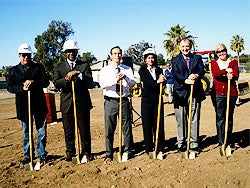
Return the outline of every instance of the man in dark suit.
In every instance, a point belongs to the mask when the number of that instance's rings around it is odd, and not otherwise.
[[[186,149],[187,129],[188,120],[187,122],[190,91],[190,85],[194,85],[193,99],[192,108],[191,136],[190,137],[190,149],[200,153],[199,145],[198,147],[199,129],[200,117],[201,101],[205,99],[205,93],[202,86],[201,79],[205,73],[203,64],[201,56],[192,54],[190,51],[192,46],[190,42],[187,38],[183,38],[180,43],[180,54],[175,57],[171,60],[172,64],[172,68],[174,77],[174,107],[177,124],[177,128],[178,136],[177,134],[178,146],[178,151],[183,153]]]
[[[28,91],[30,91],[30,98],[31,116],[35,119],[37,134],[37,155],[40,162],[42,164],[46,162],[46,158],[47,152],[45,151],[46,143],[46,117],[47,109],[45,96],[43,90],[45,88],[49,85],[49,81],[44,68],[42,65],[32,61],[31,53],[32,54],[31,48],[28,44],[24,43],[19,46],[18,51],[20,63],[9,70],[7,78],[7,90],[12,93],[15,93],[16,99],[16,106],[17,118],[21,121],[23,136],[23,140],[24,160],[21,161],[21,164],[24,165],[30,162],[30,157],[29,130],[29,125],[28,102]]]
[[[90,122],[90,110],[92,106],[90,95],[88,89],[88,85],[93,81],[90,67],[88,63],[82,61],[77,59],[77,55],[79,49],[76,42],[72,40],[68,40],[64,43],[62,51],[65,53],[67,59],[64,62],[58,63],[54,71],[54,83],[55,87],[61,90],[61,97],[60,104],[61,102],[62,121],[64,130],[66,147],[66,161],[72,161],[72,157],[74,157],[76,153],[75,145],[74,108],[72,86],[72,82],[74,82],[75,88],[77,119],[78,126],[80,135],[81,147],[82,148],[81,155],[84,158],[89,160],[83,162],[86,162],[91,159],[91,145]]]

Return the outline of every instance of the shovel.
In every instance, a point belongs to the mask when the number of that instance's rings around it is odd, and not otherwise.
[[[125,153],[122,157],[122,80],[118,81],[121,83],[119,83],[120,89],[119,87],[120,92],[119,105],[119,121],[118,125],[119,141],[119,152],[114,152],[113,155],[113,159],[116,161],[120,162],[124,162],[128,160],[128,157]]]
[[[30,153],[30,161],[29,163],[25,165],[25,169],[28,171],[32,171],[34,170],[33,165],[33,138],[32,121],[31,106],[31,99],[30,101],[31,97],[30,90],[28,90],[28,117],[29,121],[28,119],[29,123],[29,137]]]
[[[188,123],[187,138],[187,150],[186,152],[182,152],[182,157],[188,159],[193,159],[197,156],[195,156],[195,152],[191,151],[189,153],[190,147],[190,139],[191,129],[192,113],[192,107],[193,91],[193,84],[191,84],[190,98],[189,103],[189,108]]]
[[[227,140],[228,130],[229,112],[230,96],[230,80],[232,80],[228,78],[228,84],[227,99],[226,113],[225,128],[224,144],[220,147],[220,152],[221,156],[227,156],[227,157],[231,155],[231,151],[230,144],[229,146],[228,144],[226,148]]]
[[[159,133],[160,121],[161,111],[162,95],[162,83],[160,83],[160,90],[159,97],[158,108],[157,123],[156,131],[155,140],[155,148],[153,152],[149,152],[149,158],[152,159],[158,159],[162,160],[163,159],[163,155],[162,152],[159,152],[157,155],[158,145],[158,137]]]
[[[72,81],[72,90],[73,100],[74,114],[75,130],[75,134],[76,150],[76,156],[74,157],[72,157],[72,161],[74,164],[78,164],[82,163],[80,161],[80,156],[79,158],[80,154],[79,139],[78,127],[77,120],[76,104],[75,93],[75,88],[74,81]]]

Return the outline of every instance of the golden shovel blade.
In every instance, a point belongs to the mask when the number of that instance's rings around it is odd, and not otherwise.
[[[25,170],[28,171],[33,171],[34,170],[33,166],[33,162],[28,162],[30,163],[25,164]]]
[[[120,152],[116,152],[114,153],[113,154],[113,160],[118,162],[122,162],[122,156]]]
[[[223,156],[227,155],[225,153],[225,146],[223,145],[221,146],[219,146],[220,155]]]
[[[183,152],[181,152],[181,158],[184,159],[182,158],[189,159],[189,156],[187,151]]]
[[[156,152],[154,150],[153,152],[149,152],[149,159],[156,159]]]
[[[77,164],[81,164],[79,156],[74,156],[76,157],[72,157],[72,163]]]

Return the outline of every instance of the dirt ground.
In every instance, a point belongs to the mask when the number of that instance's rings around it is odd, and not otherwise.
[[[166,149],[164,153],[164,160],[159,160],[149,159],[143,149],[141,120],[135,111],[140,115],[140,102],[141,98],[132,97],[134,121],[133,130],[135,149],[135,157],[128,161],[123,163],[115,162],[105,163],[103,160],[105,147],[104,134],[103,99],[101,89],[94,89],[90,91],[94,107],[91,111],[91,123],[92,149],[95,159],[86,164],[75,165],[72,163],[64,161],[65,149],[64,137],[62,125],[60,120],[59,103],[59,95],[55,94],[58,123],[49,125],[47,129],[48,133],[47,146],[48,156],[49,162],[39,171],[27,171],[22,167],[20,167],[19,161],[23,158],[22,143],[22,136],[20,123],[16,118],[14,95],[0,99],[0,111],[1,115],[0,124],[0,169],[1,173],[0,178],[0,187],[113,187],[188,187],[249,187],[250,183],[250,157],[249,139],[250,121],[249,111],[250,107],[250,93],[241,96],[242,104],[235,109],[234,124],[234,135],[236,146],[233,155],[228,158],[220,156],[216,138],[215,113],[209,95],[202,105],[201,121],[200,130],[200,145],[202,152],[198,157],[193,160],[187,159],[182,159],[176,151],[176,135],[177,133],[173,105],[167,104],[164,105],[165,115],[165,125]],[[7,90],[0,90],[1,95],[7,95]],[[164,95],[164,103],[168,100]],[[115,141],[115,147],[119,146]]]

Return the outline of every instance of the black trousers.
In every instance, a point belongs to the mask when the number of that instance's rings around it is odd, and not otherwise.
[[[91,154],[91,143],[90,124],[90,112],[89,108],[85,109],[81,108],[83,109],[78,110],[77,108],[77,120],[78,128],[80,136],[81,151],[80,151],[82,155],[87,154]],[[69,156],[73,156],[76,154],[75,141],[75,122],[73,108],[73,104],[70,110],[70,113],[62,113],[62,120],[64,131],[65,137],[66,151],[66,155]]]
[[[153,151],[155,147],[154,143],[155,141],[156,129],[157,125],[158,107],[158,98],[150,98],[142,97],[141,106],[142,123],[144,140],[145,145],[145,149],[147,153]],[[165,141],[164,124],[164,113],[163,102],[161,105],[160,125],[159,129],[158,142],[158,149],[161,150],[163,149],[164,139]]]
[[[217,110],[216,115],[216,120],[217,136],[219,144],[223,144],[227,145],[228,144],[232,144],[233,140],[232,140],[233,122],[233,116],[236,102],[237,98],[236,96],[232,96],[230,97],[229,110],[228,128],[228,132],[227,143],[224,143],[225,134],[225,130],[226,112],[227,100],[227,96],[216,95],[216,101],[217,107],[216,105]]]

